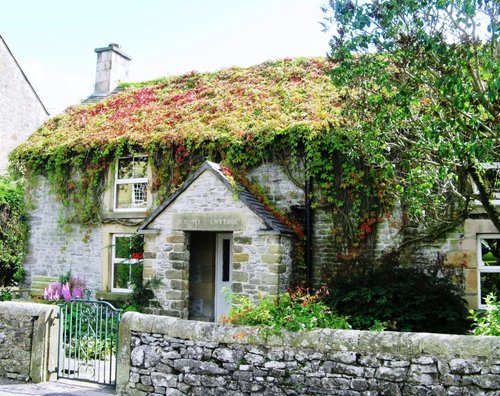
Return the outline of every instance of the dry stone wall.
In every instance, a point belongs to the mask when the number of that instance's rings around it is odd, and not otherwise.
[[[416,333],[376,333],[363,331],[323,330],[300,333],[284,333],[280,336],[263,339],[254,328],[227,326],[131,313],[125,313],[121,326],[117,384],[120,395],[320,395],[318,394],[359,396],[391,395],[500,395],[500,339],[495,337],[458,336]]]
[[[22,380],[28,380],[31,354],[33,331],[33,317],[29,316],[12,316],[4,313],[0,313],[0,376]]]
[[[57,335],[58,327],[56,319],[58,307],[56,306],[28,303],[0,302],[0,376],[25,381],[41,382],[48,379],[50,372],[54,372],[57,358]]]

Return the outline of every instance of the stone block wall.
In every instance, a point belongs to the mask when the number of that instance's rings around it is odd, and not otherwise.
[[[58,221],[66,209],[63,206],[50,190],[47,180],[39,176],[36,187],[30,194],[29,198],[33,206],[29,216],[30,234],[28,249],[28,255],[25,262],[25,267],[27,274],[26,284],[30,285],[35,278],[46,277],[56,278],[71,270],[73,276],[80,275],[86,280],[88,288],[94,291],[100,290],[102,273],[101,256],[107,252],[103,250],[101,233],[99,228],[90,229],[84,226],[75,224],[62,224]]]
[[[48,116],[48,114],[42,104],[37,97],[35,92],[27,80],[1,37],[0,38],[0,139],[2,143],[0,146],[0,174],[5,173],[8,166],[8,154],[17,146],[27,139],[30,134],[35,131]]]
[[[279,235],[274,231],[270,231],[260,218],[209,171],[205,171],[191,184],[152,221],[150,229],[158,230],[158,234],[145,234],[144,273],[146,279],[156,275],[163,276],[162,285],[154,290],[159,306],[150,308],[148,313],[169,315],[186,319],[189,315],[188,309],[190,249],[196,248],[190,242],[190,231],[211,232],[231,232],[233,236],[233,250],[232,254],[233,266],[232,291],[256,299],[259,294],[274,295],[288,287],[291,271],[291,260],[293,244],[291,236]],[[217,220],[224,216],[237,220],[234,228],[218,228]],[[192,219],[198,220],[202,218],[216,222],[212,227],[208,224],[194,226],[187,220]],[[178,223],[180,218],[186,220],[188,225]]]
[[[500,391],[500,338],[411,333],[352,331],[327,329],[301,333],[283,332],[282,336],[262,338],[255,328],[227,326],[131,313],[126,313],[121,321],[118,360],[117,390],[120,395],[289,395],[316,395],[320,394],[360,396],[391,395],[498,395]]]
[[[165,215],[157,220],[154,227],[162,230],[160,235],[145,235],[146,247],[143,276],[147,279],[158,273],[163,276],[165,288],[156,295],[162,308],[155,308],[150,313],[187,317],[189,254],[189,235],[181,230],[172,230],[171,214],[191,212],[208,213],[229,212],[241,214],[247,218],[248,222],[245,230],[234,230],[233,258],[235,279],[233,290],[254,297],[261,293],[274,293],[285,286],[290,279],[292,241],[276,235],[265,235],[261,233],[262,225],[242,203],[235,200],[234,195],[223,186],[217,187],[209,177],[194,190],[187,190],[181,201],[175,202]],[[84,274],[90,289],[97,291],[109,288],[109,240],[112,233],[134,233],[138,226],[119,227],[115,224],[106,224],[91,230],[79,225],[60,225],[58,220],[65,209],[51,192],[46,180],[40,176],[37,187],[32,191],[33,208],[29,219],[31,232],[28,256],[26,260],[27,280],[28,287],[33,280],[57,277],[71,270],[74,275]],[[464,286],[467,301],[472,309],[477,307],[478,278],[477,273],[476,238],[478,233],[495,233],[490,221],[482,219],[469,219],[463,228],[450,233],[442,240],[425,244],[412,258],[411,263],[450,277]],[[314,211],[313,259],[316,284],[322,284],[340,264],[337,255],[341,253],[332,233],[333,219],[330,210],[317,207]],[[263,185],[281,209],[289,209],[290,205],[303,205],[303,191],[294,184],[277,164],[268,163],[254,169],[249,175],[251,179]],[[381,254],[399,242],[400,213],[396,209],[392,216],[377,225],[376,254]],[[444,258],[444,268],[428,267],[439,257]]]
[[[39,382],[48,380],[50,373],[55,371],[57,355],[58,323],[56,318],[58,310],[57,306],[27,303],[0,302],[0,377],[5,377],[25,381]]]
[[[249,180],[263,187],[267,195],[272,201],[276,203],[279,208],[285,211],[290,211],[291,205],[304,205],[305,198],[303,169],[289,170],[288,175],[278,163],[267,162],[251,170],[248,175]],[[291,175],[300,185],[295,184],[290,178]]]

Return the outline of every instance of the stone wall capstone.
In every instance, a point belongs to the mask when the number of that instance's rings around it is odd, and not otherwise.
[[[500,391],[500,339],[495,337],[482,337],[413,333],[352,331],[327,329],[300,333],[283,332],[281,336],[261,337],[255,328],[220,325],[126,312],[121,323],[118,362],[117,391],[121,395],[316,395],[320,394],[335,395],[498,395]]]

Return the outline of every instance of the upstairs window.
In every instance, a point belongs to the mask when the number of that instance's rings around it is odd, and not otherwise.
[[[481,308],[485,308],[485,297],[489,294],[494,294],[498,298],[500,298],[500,234],[486,234],[482,235],[478,235],[478,284],[479,306]]]
[[[132,157],[123,157],[118,160],[115,179],[114,209],[118,211],[141,211],[147,209],[147,201],[148,195],[147,182],[147,156],[136,156]]]

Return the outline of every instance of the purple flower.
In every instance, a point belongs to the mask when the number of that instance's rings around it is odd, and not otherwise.
[[[65,301],[67,301],[71,300],[71,295],[70,286],[69,282],[67,282],[62,286],[62,290],[61,292],[63,297]]]
[[[84,289],[80,287],[74,287],[72,293],[72,297],[75,299],[82,299],[84,294]]]
[[[55,282],[50,284],[44,290],[44,299],[49,300],[58,300],[61,298],[62,294],[62,286],[59,282]]]
[[[67,281],[63,286],[60,282],[55,282],[50,284],[44,289],[43,296],[44,300],[58,300],[63,299],[66,301],[79,298],[84,298],[84,291],[86,287],[86,281],[79,275],[71,278],[68,283]]]

